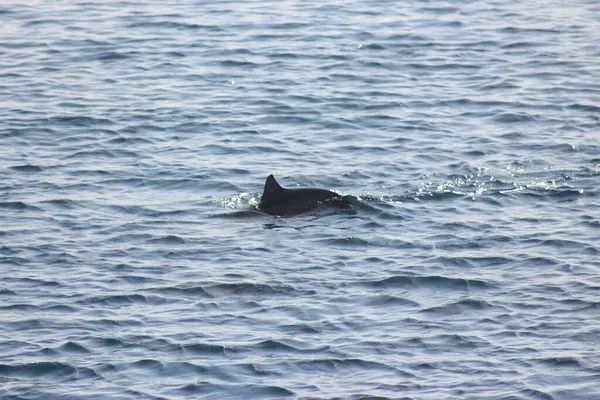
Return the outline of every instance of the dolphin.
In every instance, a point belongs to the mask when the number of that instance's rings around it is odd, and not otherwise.
[[[259,210],[265,213],[278,216],[291,216],[301,214],[322,207],[331,207],[339,209],[352,209],[355,207],[349,203],[339,194],[328,190],[315,188],[285,189],[278,184],[273,175],[269,175],[266,180],[261,200],[258,206]]]

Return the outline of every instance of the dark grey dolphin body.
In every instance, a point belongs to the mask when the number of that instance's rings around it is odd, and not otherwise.
[[[341,209],[345,209],[354,208],[351,204],[345,201],[342,196],[329,190],[313,188],[287,189],[283,188],[278,184],[273,175],[269,175],[265,183],[264,190],[258,209],[268,214],[280,216],[291,216],[314,210],[321,207],[331,207]]]

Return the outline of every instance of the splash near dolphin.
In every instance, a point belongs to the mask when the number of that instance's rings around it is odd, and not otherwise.
[[[324,208],[347,209],[354,209],[354,206],[344,199],[342,195],[325,189],[311,188],[285,189],[278,184],[273,175],[269,175],[266,180],[262,197],[258,207],[259,210],[265,213],[277,216],[292,216]]]

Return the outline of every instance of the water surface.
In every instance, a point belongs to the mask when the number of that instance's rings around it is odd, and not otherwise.
[[[335,398],[474,399],[599,399],[600,375],[600,229],[600,8],[596,1],[502,2],[357,1],[288,3],[262,0],[217,2],[74,2],[2,3],[0,16],[0,398],[49,399]],[[277,218],[249,212],[259,201],[265,178],[272,173],[284,187],[323,187],[354,197],[361,205],[360,210]]]

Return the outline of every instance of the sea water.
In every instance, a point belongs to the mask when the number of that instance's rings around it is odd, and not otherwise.
[[[248,399],[252,398],[553,399],[600,399],[600,7],[597,1],[300,1],[90,1],[3,2],[0,6],[0,396],[4,399]],[[321,187],[349,196],[360,208],[279,218],[254,212],[269,173],[285,187]]]

